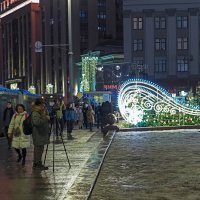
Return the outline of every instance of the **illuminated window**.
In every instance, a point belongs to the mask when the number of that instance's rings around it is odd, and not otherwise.
[[[166,72],[166,59],[158,59],[156,60],[155,61],[155,72]]]
[[[186,16],[178,16],[177,19],[177,28],[188,28],[188,17]]]
[[[155,39],[155,49],[158,50],[166,50],[166,38],[159,38]]]
[[[179,50],[184,49],[188,49],[188,38],[177,38],[177,49]]]
[[[143,29],[143,18],[139,17],[140,18],[134,17],[133,20],[133,28],[134,30],[138,30],[139,28],[139,30]]]
[[[177,59],[177,71],[180,72],[187,72],[188,70],[188,60],[183,58],[184,59]]]
[[[165,29],[166,27],[166,17],[155,17],[155,28],[158,29]]]
[[[143,49],[143,40],[141,39],[137,40],[134,40],[133,45],[133,50],[136,51],[142,51]]]

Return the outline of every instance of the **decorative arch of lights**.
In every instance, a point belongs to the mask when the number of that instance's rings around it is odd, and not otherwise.
[[[122,84],[119,90],[118,99],[118,105],[122,116],[127,122],[135,125],[143,120],[145,113],[149,111],[153,111],[157,114],[164,113],[169,113],[172,115],[182,113],[193,115],[200,116],[200,107],[191,106],[184,104],[172,97],[172,95],[164,89],[158,85],[146,80],[142,79],[132,79]]]

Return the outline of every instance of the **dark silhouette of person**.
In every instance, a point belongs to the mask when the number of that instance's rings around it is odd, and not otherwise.
[[[12,139],[8,137],[8,130],[10,122],[14,113],[14,110],[12,106],[11,102],[7,102],[7,104],[3,114],[3,118],[4,130],[8,143],[8,148],[10,149],[11,147]]]

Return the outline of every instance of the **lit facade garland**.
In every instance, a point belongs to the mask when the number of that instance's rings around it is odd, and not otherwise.
[[[166,90],[155,84],[149,81],[141,79],[133,79],[128,81],[121,85],[119,92],[118,98],[118,102],[119,108],[123,118],[128,122],[135,125],[143,120],[143,117],[147,111],[155,112],[155,114],[166,113],[173,115],[182,113],[191,115],[196,116],[200,116],[200,111],[199,107],[190,106],[181,103],[171,96]]]
[[[81,91],[84,92],[95,91],[96,83],[96,68],[98,61],[98,57],[91,56],[87,56],[82,58],[82,76],[81,87]]]

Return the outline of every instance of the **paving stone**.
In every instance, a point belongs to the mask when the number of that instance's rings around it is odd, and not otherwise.
[[[178,130],[176,131],[131,132],[121,133],[117,133],[107,154],[92,194],[90,199],[94,200],[101,199],[105,200],[109,199],[118,200],[128,199],[133,200],[194,200],[200,199],[200,155],[199,157],[200,147],[199,143],[200,139],[200,133],[196,130]]]
[[[63,199],[68,196],[69,189],[71,188],[75,181],[79,176],[81,170],[87,162],[87,161],[94,152],[99,145],[102,140],[102,135],[98,133],[92,132],[92,133],[86,130],[74,130],[73,132],[74,140],[70,141],[66,140],[66,131],[64,134],[64,140],[70,162],[71,166],[70,170],[69,167],[65,152],[64,151],[63,144],[60,142],[55,144],[55,169],[54,174],[52,169],[53,165],[53,147],[52,142],[49,146],[48,152],[47,154],[46,165],[50,167],[48,171],[36,172],[32,170],[33,147],[29,148],[27,154],[27,159],[25,168],[23,170],[20,164],[16,163],[16,154],[14,150],[8,150],[5,138],[0,140],[0,150],[1,154],[0,161],[0,199],[5,200],[41,200],[50,199],[56,200]],[[82,191],[85,191],[85,188],[81,185],[76,189],[80,189],[80,195]],[[83,180],[90,179],[86,175]],[[77,186],[74,186],[75,189]]]

